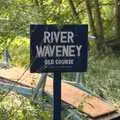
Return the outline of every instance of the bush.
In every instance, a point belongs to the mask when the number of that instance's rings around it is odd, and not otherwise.
[[[43,108],[39,105],[35,105],[30,103],[32,102],[28,99],[20,95],[14,94],[16,93],[12,93],[10,94],[8,95],[10,96],[5,97],[3,101],[1,102],[0,103],[0,120],[49,120],[53,119],[51,117],[51,112],[50,110],[46,110],[46,111],[42,109]],[[1,95],[0,97],[2,97]]]
[[[29,39],[21,37],[17,37],[12,43],[9,49],[12,61],[13,66],[14,65],[21,66],[25,66],[25,68],[28,64],[29,65],[30,54],[29,56],[30,52],[30,48],[29,50],[30,43]]]

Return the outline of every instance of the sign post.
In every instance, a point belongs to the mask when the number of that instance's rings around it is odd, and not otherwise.
[[[30,70],[32,73],[35,72],[39,73],[40,72],[53,72],[54,74],[54,80],[53,84],[54,92],[54,116],[53,114],[54,120],[61,120],[61,72],[86,72],[87,68],[87,61],[88,49],[87,51],[88,45],[88,26],[86,25],[65,25],[58,27],[56,26],[58,25],[31,25],[30,28],[30,40],[31,38],[30,45],[30,61],[31,65]]]
[[[54,109],[53,120],[61,120],[61,73],[59,72],[54,72],[54,82],[53,80],[54,84],[53,82],[54,94]]]

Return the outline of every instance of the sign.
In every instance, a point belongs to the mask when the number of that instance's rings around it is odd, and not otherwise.
[[[85,72],[87,69],[87,58],[88,34],[88,26],[86,25],[69,25],[59,26],[59,27],[56,25],[31,25],[30,28],[30,60],[31,66],[30,71],[33,72],[77,72]]]

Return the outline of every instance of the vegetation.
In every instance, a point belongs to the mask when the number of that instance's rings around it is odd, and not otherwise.
[[[0,10],[0,22],[1,26],[0,33],[0,45],[1,45],[0,49],[1,53],[5,49],[9,48],[11,41],[13,41],[16,37],[17,36],[23,36],[28,37],[29,33],[29,25],[38,23],[40,24],[44,23],[45,24],[49,24],[53,23],[60,24],[72,24],[89,23],[89,33],[97,37],[96,44],[97,54],[102,54],[106,52],[105,49],[108,44],[107,40],[108,41],[115,40],[117,39],[117,43],[115,45],[119,43],[119,40],[118,40],[120,36],[119,31],[120,27],[119,22],[120,17],[119,15],[120,9],[119,4],[119,0],[113,0],[115,1],[109,0],[95,0],[91,2],[90,0],[82,0],[78,1],[68,0],[46,0],[48,1],[42,0],[35,0],[31,1],[27,0],[23,1],[24,0],[12,0],[8,2],[8,1],[1,0],[0,3],[1,7]]]
[[[120,94],[119,96],[120,88],[120,73],[119,75],[120,69],[120,58],[118,58],[113,55],[112,56],[100,57],[102,58],[89,57],[88,66],[88,71],[85,73],[84,74],[86,88],[93,92],[95,94],[112,102],[117,105],[118,108],[120,104]],[[70,81],[75,81],[75,73],[69,74],[71,73],[64,73],[63,75],[63,79],[72,80]],[[82,76],[80,81],[82,82]]]
[[[120,105],[120,94],[119,96],[120,88],[120,21],[120,1],[118,0],[58,0],[4,0],[0,0],[0,33],[0,58],[5,50],[9,50],[12,58],[11,63],[16,66],[23,66],[25,67],[29,65],[29,46],[30,42],[29,37],[29,24],[57,24],[61,25],[68,24],[89,24],[89,34],[95,36],[96,36],[96,40],[89,41],[89,53],[88,68],[88,72],[84,74],[86,86],[89,89],[100,96],[112,102],[119,107]],[[29,100],[25,98],[21,98],[18,94],[16,99],[17,103],[13,100],[12,95],[6,98],[0,105],[0,120],[15,120],[19,117],[19,120],[26,120],[28,119],[33,120],[37,120],[40,116],[44,120],[51,119],[50,112],[43,112],[41,108],[37,106],[30,104]],[[75,80],[75,73],[63,73],[61,78],[73,81]],[[24,101],[24,105],[17,111],[18,106],[21,102],[22,99]],[[12,115],[12,119],[8,117]],[[16,112],[16,114],[12,113]]]
[[[27,67],[29,62],[30,56],[29,57],[30,50],[29,45],[30,47],[29,39],[24,37],[16,37],[14,40],[14,42],[12,42],[10,47],[9,50],[10,56],[12,56],[11,60],[11,64],[15,66]]]
[[[31,100],[24,97],[20,95],[18,95],[15,93],[10,93],[0,104],[0,120],[50,120],[52,119],[51,112],[53,112],[48,109],[49,110],[46,110],[42,107],[44,106],[36,105],[32,104]],[[2,94],[0,97],[1,98],[2,98]]]

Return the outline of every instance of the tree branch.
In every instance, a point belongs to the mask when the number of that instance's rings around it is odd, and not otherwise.
[[[80,20],[78,12],[77,12],[73,2],[72,0],[68,0],[69,2],[69,4],[72,10],[73,14],[77,21],[77,22],[81,23],[81,20]]]

